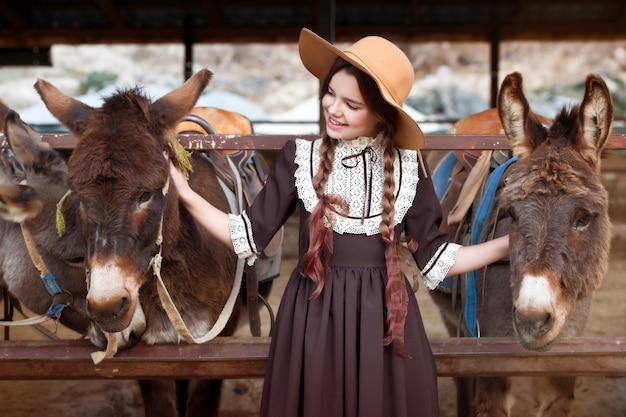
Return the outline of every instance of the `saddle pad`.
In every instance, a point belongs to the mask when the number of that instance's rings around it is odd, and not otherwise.
[[[483,196],[478,206],[473,220],[470,241],[471,245],[478,243],[481,236],[485,220],[492,208],[496,192],[502,176],[507,168],[513,163],[517,161],[518,157],[513,157],[497,167],[493,171],[488,177]],[[466,293],[464,305],[464,314],[465,322],[471,337],[479,337],[479,330],[477,320],[477,295],[476,284],[478,271],[471,271],[468,275],[466,289]]]
[[[450,152],[439,162],[432,174],[432,180],[437,197],[441,202],[450,184],[452,175],[452,171],[458,161],[454,153]]]

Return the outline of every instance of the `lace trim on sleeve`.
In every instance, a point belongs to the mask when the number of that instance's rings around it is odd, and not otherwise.
[[[248,265],[253,265],[257,258],[258,252],[253,238],[251,224],[245,211],[240,215],[232,214],[228,214],[228,218],[231,238],[235,252],[240,259],[245,259]]]
[[[431,290],[435,289],[439,283],[445,279],[449,270],[455,262],[461,245],[453,243],[445,243],[440,246],[433,257],[431,258],[422,271],[422,275],[426,286]]]

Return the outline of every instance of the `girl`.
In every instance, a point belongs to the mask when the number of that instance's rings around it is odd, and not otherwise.
[[[263,190],[249,209],[238,216],[220,212],[192,191],[180,171],[172,167],[173,182],[186,208],[210,231],[251,263],[293,212],[300,208],[301,258],[283,293],[272,340],[260,414],[266,417],[429,417],[438,415],[436,369],[415,297],[399,265],[402,256],[411,252],[429,289],[448,276],[478,269],[507,255],[508,236],[466,248],[448,242],[448,236],[440,232],[441,209],[420,153],[425,138],[416,122],[401,108],[413,85],[414,69],[405,54],[388,40],[375,36],[365,37],[343,51],[304,28],[299,39],[299,52],[304,66],[322,82],[320,97],[325,121],[324,137],[314,141],[296,139],[287,143]]]

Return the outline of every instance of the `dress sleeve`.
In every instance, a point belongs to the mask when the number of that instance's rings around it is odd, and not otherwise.
[[[263,188],[256,197],[251,206],[238,215],[229,214],[229,223],[233,245],[238,256],[247,260],[248,264],[253,264],[257,256],[266,246],[295,210],[297,201],[297,196],[294,177],[296,167],[295,160],[295,141],[288,141],[285,145],[273,168],[270,172]]]
[[[432,181],[430,177],[420,178],[417,185],[417,191],[412,205],[405,218],[405,233],[418,243],[418,247],[413,257],[422,273],[424,281],[428,288],[433,289],[444,279],[456,259],[460,245],[453,243],[448,243],[450,237],[447,233],[440,231],[439,227],[442,221],[442,210],[438,199],[435,193]]]

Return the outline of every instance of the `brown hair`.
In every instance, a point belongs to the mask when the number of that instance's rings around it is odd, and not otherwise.
[[[334,213],[347,211],[347,203],[342,196],[324,194],[325,187],[333,166],[334,150],[338,142],[324,133],[319,151],[320,157],[318,171],[312,180],[319,201],[310,216],[309,233],[309,249],[303,256],[304,273],[313,280],[316,286],[311,298],[316,298],[322,291],[328,270],[328,262],[333,250],[333,234],[332,221]],[[368,108],[381,120],[380,129],[383,133],[384,159],[384,183],[382,203],[382,217],[380,225],[381,236],[388,246],[395,246],[394,228],[395,206],[395,193],[394,164],[396,153],[392,139],[398,119],[398,111],[384,100],[375,81],[369,75],[339,57],[330,70],[320,89],[320,100],[328,90],[330,81],[333,75],[342,70],[355,77],[361,93]],[[388,331],[385,340],[386,344],[390,343],[392,327],[395,322],[392,298],[391,290],[389,283],[393,280],[389,279],[386,284],[387,322]],[[388,259],[389,254],[395,252],[387,250],[386,254],[388,269],[388,279],[390,274],[399,274],[399,265],[395,256],[393,260]],[[331,224],[325,228],[324,219]]]

